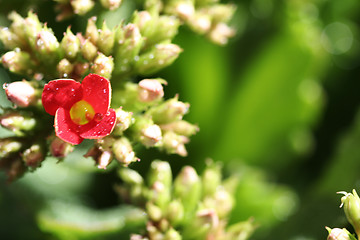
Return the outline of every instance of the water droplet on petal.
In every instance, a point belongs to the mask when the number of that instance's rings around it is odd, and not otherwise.
[[[7,88],[9,84],[8,83],[4,83],[3,85],[3,89],[6,89]]]
[[[99,122],[103,119],[104,115],[100,113],[96,113],[94,116],[94,121]]]

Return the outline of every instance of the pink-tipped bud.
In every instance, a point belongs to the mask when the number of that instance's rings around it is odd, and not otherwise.
[[[325,228],[328,230],[329,234],[327,238],[327,240],[350,240],[353,239],[349,236],[351,236],[350,232],[344,228],[342,229],[338,228],[334,228],[332,229],[328,227]]]
[[[51,143],[50,146],[50,151],[53,157],[62,158],[67,156],[70,152],[72,152],[74,148],[73,145],[70,144],[64,141],[57,137],[55,137]]]
[[[112,154],[113,153],[109,151],[106,151],[102,152],[100,156],[97,160],[98,164],[98,168],[101,169],[106,169],[106,168],[111,162],[113,158]]]
[[[154,146],[159,142],[162,140],[162,134],[161,130],[159,126],[155,124],[148,126],[141,131],[141,135],[140,140],[145,146],[149,147]]]
[[[162,83],[167,83],[158,79],[145,79],[140,81],[138,85],[139,85],[138,92],[139,100],[143,102],[149,102],[157,100],[163,97],[164,93]]]
[[[20,107],[27,107],[30,105],[34,104],[36,100],[35,94],[35,90],[28,82],[24,81],[17,81],[19,82],[14,82],[7,85],[5,89],[5,93],[6,93],[8,99],[16,105]]]
[[[223,23],[217,23],[214,28],[212,28],[208,35],[209,39],[213,42],[220,45],[225,45],[228,41],[229,38],[234,36],[235,34],[235,30],[228,26],[227,24]]]

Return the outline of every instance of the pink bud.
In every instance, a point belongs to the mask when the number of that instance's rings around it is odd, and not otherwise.
[[[144,79],[139,82],[139,90],[138,94],[140,101],[145,102],[149,102],[162,98],[164,95],[163,87],[160,81],[159,80],[151,79]]]
[[[35,102],[35,90],[28,82],[24,81],[17,81],[19,82],[14,82],[9,84],[5,87],[5,91],[8,99],[16,105],[20,107],[27,107]]]

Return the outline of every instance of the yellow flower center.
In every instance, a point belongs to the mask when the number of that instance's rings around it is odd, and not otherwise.
[[[84,100],[80,100],[73,105],[70,110],[70,117],[73,122],[78,125],[84,125],[88,123],[94,118],[95,114],[95,112],[93,108],[88,102]]]

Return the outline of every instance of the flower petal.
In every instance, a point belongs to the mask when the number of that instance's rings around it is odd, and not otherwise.
[[[63,140],[74,145],[80,144],[83,140],[83,138],[79,136],[79,132],[75,130],[78,128],[78,125],[74,124],[70,117],[69,113],[66,109],[62,108],[58,108],[55,115],[55,123],[54,128],[55,126],[55,132],[58,137]]]
[[[54,80],[45,85],[42,95],[42,102],[46,112],[52,115],[55,115],[57,109],[61,107],[68,109],[76,102],[82,99],[82,93],[81,84],[71,79],[57,79],[59,80]]]
[[[95,74],[90,74],[86,76],[82,82],[83,92],[83,100],[84,100],[91,104],[94,109],[96,113],[106,114],[110,106],[111,92],[111,88],[109,80],[105,78]]]
[[[116,122],[116,114],[114,109],[109,109],[107,113],[106,113],[101,121],[97,122],[94,120],[90,123],[95,123],[93,124],[89,124],[81,126],[80,127],[80,136],[83,138],[92,139],[96,139],[104,137],[110,134],[113,130],[115,126]]]

